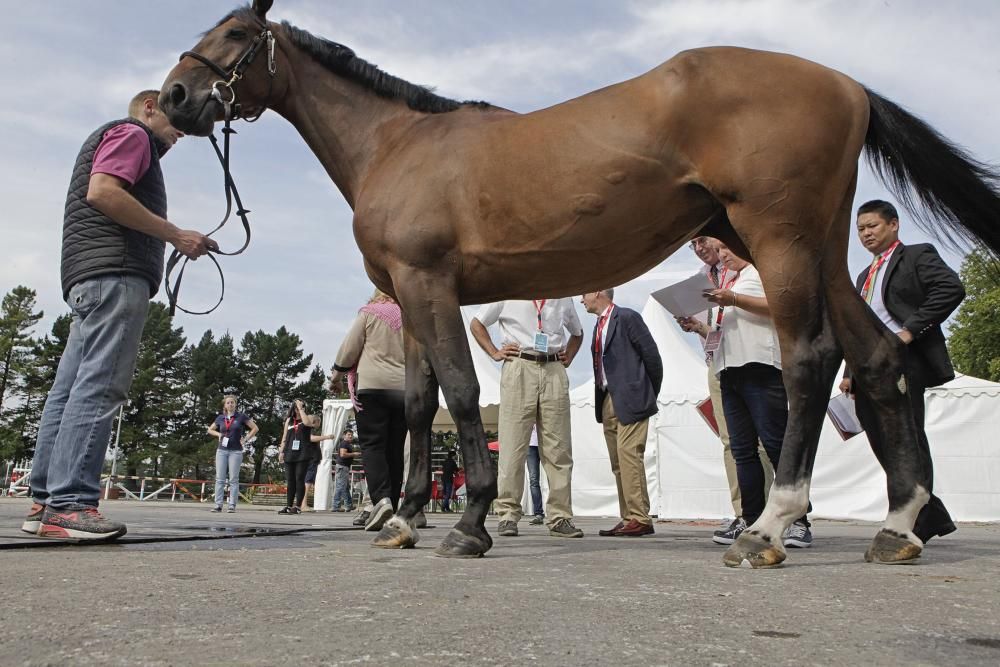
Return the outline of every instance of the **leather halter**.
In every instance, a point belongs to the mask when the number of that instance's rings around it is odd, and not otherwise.
[[[244,207],[230,171],[230,136],[237,132],[230,126],[232,120],[241,118],[240,105],[236,103],[236,96],[233,85],[240,80],[261,49],[266,45],[268,57],[268,71],[270,78],[268,96],[269,100],[276,68],[274,57],[274,36],[265,24],[246,50],[229,68],[224,69],[208,58],[193,51],[182,52],[179,60],[188,57],[195,58],[222,78],[212,84],[212,95],[206,98],[206,105],[209,99],[217,100],[224,108],[223,148],[220,149],[215,134],[209,136],[224,173],[224,188],[226,199],[226,213],[221,222],[205,236],[210,236],[221,229],[230,217],[234,200],[245,231],[245,241],[238,250],[231,252],[218,251],[207,253],[207,257],[214,263],[220,277],[221,287],[219,299],[210,309],[203,311],[191,311],[177,304],[178,295],[185,268],[189,260],[176,249],[172,251],[166,266],[165,289],[169,304],[169,313],[172,317],[178,309],[193,316],[212,313],[223,301],[225,289],[225,279],[220,265],[214,254],[234,256],[246,251],[251,239],[251,231],[247,215],[250,211]],[[254,118],[243,118],[248,122],[253,122],[260,118],[267,107],[266,101]],[[180,267],[174,285],[170,281],[171,273],[180,262]],[[224,87],[229,93],[228,99],[222,91]]]
[[[234,120],[242,117],[240,106],[236,102],[236,95],[233,87],[243,76],[262,48],[266,46],[268,59],[267,67],[270,79],[268,98],[269,100],[276,69],[274,54],[275,39],[267,24],[258,24],[261,29],[247,48],[228,68],[223,68],[209,58],[194,51],[186,51],[181,54],[179,61],[189,57],[199,61],[222,78],[212,84],[212,97],[222,104],[225,110],[225,116]],[[257,120],[267,107],[266,100],[259,113],[252,119],[244,118],[250,122]],[[228,100],[222,92],[222,87],[229,91]]]

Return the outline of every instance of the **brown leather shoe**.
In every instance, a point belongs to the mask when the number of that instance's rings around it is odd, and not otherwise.
[[[625,521],[619,521],[612,529],[606,530],[603,529],[598,531],[599,536],[604,536],[606,537],[615,535],[617,531],[625,526]]]
[[[652,524],[644,524],[634,520],[630,520],[619,528],[614,531],[613,536],[618,537],[639,537],[651,534],[655,532]]]

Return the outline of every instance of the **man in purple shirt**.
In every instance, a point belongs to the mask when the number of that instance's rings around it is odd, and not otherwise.
[[[135,96],[129,106],[129,117],[102,125],[85,140],[74,166],[65,208],[61,268],[62,293],[73,313],[69,337],[43,411],[38,434],[30,480],[33,503],[21,529],[40,536],[81,540],[112,540],[126,533],[125,524],[108,520],[98,512],[99,482],[114,416],[126,399],[137,359],[139,343],[150,299],[157,293],[162,277],[166,241],[192,260],[218,248],[214,241],[198,232],[181,230],[166,219],[166,195],[158,160],[183,135],[171,125],[157,105],[158,90],[146,90]]]

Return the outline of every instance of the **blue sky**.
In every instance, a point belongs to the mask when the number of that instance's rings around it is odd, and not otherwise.
[[[335,3],[317,0],[277,0],[269,15],[344,44],[391,73],[458,99],[481,99],[525,113],[640,74],[688,47],[726,44],[790,52],[842,71],[916,113],[983,160],[1000,163],[1000,135],[995,121],[1000,104],[1000,4],[991,1],[946,3],[916,1],[798,2],[792,0],[697,2],[508,1]],[[140,89],[159,86],[181,52],[194,46],[198,35],[237,5],[230,0],[177,0],[167,3],[104,0],[88,3],[48,0],[27,3],[2,0],[6,30],[0,46],[0,89],[5,91],[0,117],[0,198],[5,203],[0,226],[6,256],[0,264],[0,288],[4,293],[20,282],[36,289],[47,316],[39,333],[63,310],[58,277],[62,211],[71,166],[82,141],[97,125],[124,114],[128,99]],[[291,125],[270,113],[255,125],[239,125],[233,148],[233,171],[254,225],[254,241],[244,256],[221,259],[228,283],[225,303],[209,317],[177,317],[192,342],[207,328],[241,337],[246,330],[273,330],[283,323],[303,337],[306,349],[328,368],[350,322],[372,289],[351,233],[351,211]],[[185,138],[164,161],[172,221],[181,226],[206,230],[214,226],[223,214],[222,177],[207,139]],[[647,276],[620,289],[618,302],[640,309],[650,291],[699,266],[692,253],[683,249]],[[210,263],[202,261],[188,268],[182,299],[192,307],[213,302],[219,284]],[[888,194],[864,169],[857,202]],[[852,271],[866,265],[865,251],[854,240],[850,257]],[[589,364],[581,359],[570,369],[574,386],[588,377]],[[240,243],[238,224],[218,238],[225,249]],[[904,220],[901,237],[910,243],[927,239]],[[957,270],[962,255],[946,251],[945,257]],[[593,320],[580,310],[589,331]]]

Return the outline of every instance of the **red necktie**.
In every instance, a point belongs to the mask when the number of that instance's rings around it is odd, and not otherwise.
[[[602,333],[608,317],[607,313],[599,318],[595,340],[594,354],[595,380],[599,386],[603,386],[604,379],[603,366],[603,352]]]

